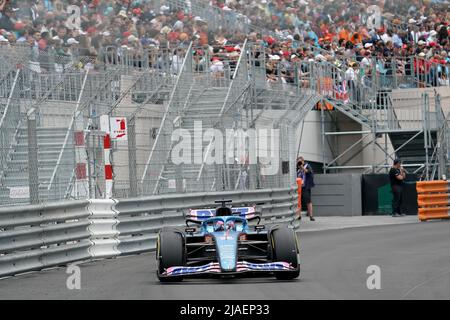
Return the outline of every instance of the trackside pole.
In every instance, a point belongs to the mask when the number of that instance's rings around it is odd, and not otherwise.
[[[105,166],[104,164],[105,176],[105,198],[108,199],[112,198],[113,180],[113,173],[111,161],[111,145],[110,128],[109,115],[102,115],[100,120],[101,126],[101,131],[105,132],[104,139],[104,160]]]
[[[83,120],[82,115],[78,110],[75,115],[74,128],[75,155],[76,162],[75,173],[75,193],[77,199],[85,199],[89,197],[89,184],[87,174],[87,167],[88,163],[87,158],[87,153],[83,127]]]

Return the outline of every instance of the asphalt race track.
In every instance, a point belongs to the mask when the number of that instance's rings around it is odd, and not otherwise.
[[[287,282],[280,282],[270,278],[228,280],[202,279],[190,279],[178,284],[160,284],[156,278],[154,253],[108,260],[92,262],[81,265],[81,290],[67,290],[66,281],[68,276],[63,268],[17,276],[0,280],[0,299],[254,299],[450,299],[450,222],[437,221],[423,223],[313,232],[300,234],[302,267],[301,279]],[[366,281],[369,276],[366,272],[368,265],[378,265],[381,270],[381,290],[369,290],[366,285]]]

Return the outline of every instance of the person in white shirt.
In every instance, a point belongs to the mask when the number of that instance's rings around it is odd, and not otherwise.
[[[356,74],[354,69],[353,68],[354,64],[352,61],[349,65],[349,68],[346,70],[345,75],[345,79],[347,82],[356,80]]]
[[[213,57],[212,60],[212,65],[210,66],[210,70],[213,74],[214,76],[218,76],[223,75],[224,69],[224,65],[222,61],[218,58],[217,57]]]
[[[181,69],[183,62],[183,57],[182,50],[177,50],[173,56],[172,58],[171,69],[173,74],[178,74],[181,70]]]
[[[372,66],[371,52],[368,50],[364,52],[364,57],[361,62],[361,68],[366,69],[371,68]]]
[[[393,41],[392,36],[392,32],[390,31],[385,32],[381,37],[381,40],[386,44],[387,42],[391,42]]]
[[[347,85],[348,90],[350,99],[354,101],[357,100],[357,92],[356,88],[357,76],[356,71],[357,63],[355,62],[350,62],[348,68],[345,73],[345,78]]]

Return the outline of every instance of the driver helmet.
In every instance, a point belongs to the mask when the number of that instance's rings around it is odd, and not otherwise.
[[[226,227],[227,230],[234,230],[236,229],[235,222],[233,221],[228,221]]]
[[[218,221],[214,224],[214,231],[224,231],[224,222],[220,220]]]

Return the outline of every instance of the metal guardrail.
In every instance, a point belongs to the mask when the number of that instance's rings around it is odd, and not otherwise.
[[[89,229],[90,222],[88,219],[89,213],[86,209],[89,201],[72,201],[41,205],[32,205],[0,209],[0,276],[7,276],[34,270],[40,270],[52,266],[65,264],[74,261],[82,260],[90,257],[88,250],[91,245]]]
[[[184,224],[184,216],[187,208],[216,207],[215,200],[223,198],[233,200],[233,206],[255,205],[262,214],[262,224],[289,223],[293,221],[298,197],[296,188],[288,189],[268,189],[244,191],[219,192],[186,194],[182,196],[174,195],[153,196],[142,198],[120,200],[114,208],[119,212],[117,229],[119,233],[118,239],[119,241],[118,250],[123,254],[137,253],[155,249],[157,233],[163,226],[179,226]]]
[[[59,202],[50,204],[0,208],[0,277],[9,276],[31,271],[38,271],[50,267],[66,265],[71,262],[147,252],[155,249],[157,233],[163,226],[182,226],[187,208],[215,207],[214,201],[221,198],[232,199],[235,206],[245,206],[256,205],[262,216],[262,224],[293,223],[298,201],[297,187],[282,189],[267,189],[244,191],[221,192],[155,196],[122,200],[92,200]]]

